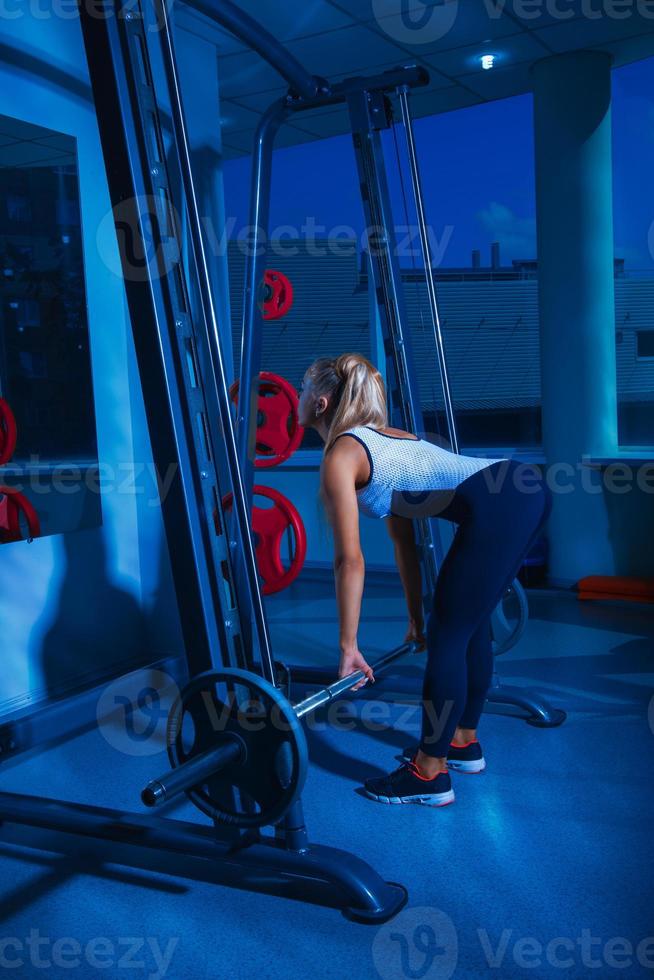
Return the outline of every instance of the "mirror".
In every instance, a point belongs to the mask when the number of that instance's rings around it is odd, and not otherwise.
[[[60,533],[101,523],[96,432],[83,253],[76,140],[70,136],[0,115],[0,394],[16,421],[16,441],[11,457],[0,469],[0,484],[20,490],[38,512],[41,535]],[[0,420],[0,460],[2,440],[7,438],[7,421]],[[57,492],[65,472],[66,493]],[[0,542],[2,538],[2,509],[0,497]],[[77,479],[80,492],[72,492]]]

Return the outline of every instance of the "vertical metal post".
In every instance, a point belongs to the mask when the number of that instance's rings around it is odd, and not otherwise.
[[[384,347],[384,340],[382,332],[376,294],[372,286],[374,279],[370,256],[366,254],[365,261],[365,268],[369,286],[368,292],[369,325],[372,359],[382,376],[385,385],[388,391],[386,355]]]
[[[263,116],[256,131],[251,182],[250,224],[251,236],[246,259],[245,282],[241,345],[241,357],[237,431],[239,459],[250,507],[251,506],[256,446],[258,383],[261,368],[262,334],[265,323],[261,306],[261,294],[266,266],[266,253],[268,244],[273,146],[277,131],[288,113],[284,100],[273,104]]]
[[[398,89],[410,168],[412,186],[418,221],[430,310],[434,333],[450,443],[454,452],[459,453],[459,445],[454,411],[439,312],[433,266],[433,258],[426,219],[422,186],[409,101],[409,90],[407,86],[403,86]]]
[[[188,137],[173,43],[165,0],[154,0],[163,65],[170,95],[172,122],[182,183],[188,211],[188,227],[197,274],[197,284],[201,308],[208,327],[211,380],[215,385],[233,494],[233,503],[242,549],[242,554],[253,618],[255,623],[260,655],[264,676],[274,683],[275,671],[269,631],[259,583],[256,559],[250,527],[250,509],[240,468],[216,317],[193,177]]]
[[[241,343],[240,372],[236,434],[239,462],[244,484],[248,513],[252,514],[256,450],[256,436],[258,420],[258,381],[261,369],[263,321],[261,294],[266,266],[272,172],[272,155],[274,142],[278,129],[286,114],[285,102],[275,102],[264,114],[257,128],[253,156],[249,221],[251,233],[246,258]],[[243,580],[244,570],[240,551],[232,554],[237,582]],[[248,636],[249,626],[246,622],[243,627],[244,635]]]
[[[375,292],[387,361],[387,384],[394,424],[422,435],[425,430],[414,363],[410,333],[404,328],[408,321],[406,312],[394,221],[379,130],[388,127],[385,98],[381,93],[362,91],[349,95],[348,103],[365,219],[372,238],[369,242],[370,288]],[[430,605],[438,574],[438,564],[442,559],[442,544],[435,524],[425,518],[416,522],[426,580],[423,600],[426,607]]]

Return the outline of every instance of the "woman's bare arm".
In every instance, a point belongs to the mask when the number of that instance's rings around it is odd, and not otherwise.
[[[358,506],[356,495],[356,481],[360,463],[359,455],[347,444],[348,440],[343,440],[324,458],[321,470],[321,493],[334,536],[334,569],[339,617],[339,643],[341,651],[341,677],[357,669],[367,670],[372,681],[372,672],[359,653],[357,638],[365,576],[365,562],[360,543]]]
[[[341,647],[356,644],[365,573],[365,562],[360,543],[359,516],[355,485],[358,466],[358,456],[340,444],[333,448],[323,462],[322,471],[322,496],[334,536],[334,565],[339,613]]]

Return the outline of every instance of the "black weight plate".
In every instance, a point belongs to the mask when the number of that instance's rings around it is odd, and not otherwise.
[[[215,776],[189,791],[187,795],[198,808],[213,819],[243,827],[257,827],[277,823],[299,796],[306,778],[308,755],[304,732],[289,702],[278,690],[258,676],[242,670],[224,669],[199,675],[185,687],[171,711],[168,726],[168,753],[173,769],[219,744],[227,733],[238,738],[242,747],[241,759],[225,767]]]

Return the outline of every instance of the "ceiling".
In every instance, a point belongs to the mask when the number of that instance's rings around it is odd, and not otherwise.
[[[0,169],[45,166],[68,166],[76,163],[76,147],[74,138],[12,117],[0,115]]]
[[[551,55],[584,48],[611,52],[616,66],[654,55],[654,10],[643,16],[648,5],[612,0],[237,0],[239,6],[272,32],[310,72],[336,81],[358,73],[376,73],[402,64],[420,63],[430,71],[430,87],[415,92],[412,101],[414,116],[432,115],[524,93],[530,90],[530,68],[536,61]],[[175,25],[215,43],[219,54],[223,142],[226,157],[250,153],[253,134],[262,111],[287,89],[274,70],[262,59],[192,8],[192,0],[178,1],[175,11]],[[332,107],[301,116],[301,125],[284,125],[275,145],[287,146],[348,132],[347,112],[341,107]],[[496,62],[492,70],[482,70],[480,60],[483,53],[494,53]],[[403,3],[410,19],[401,16]]]

